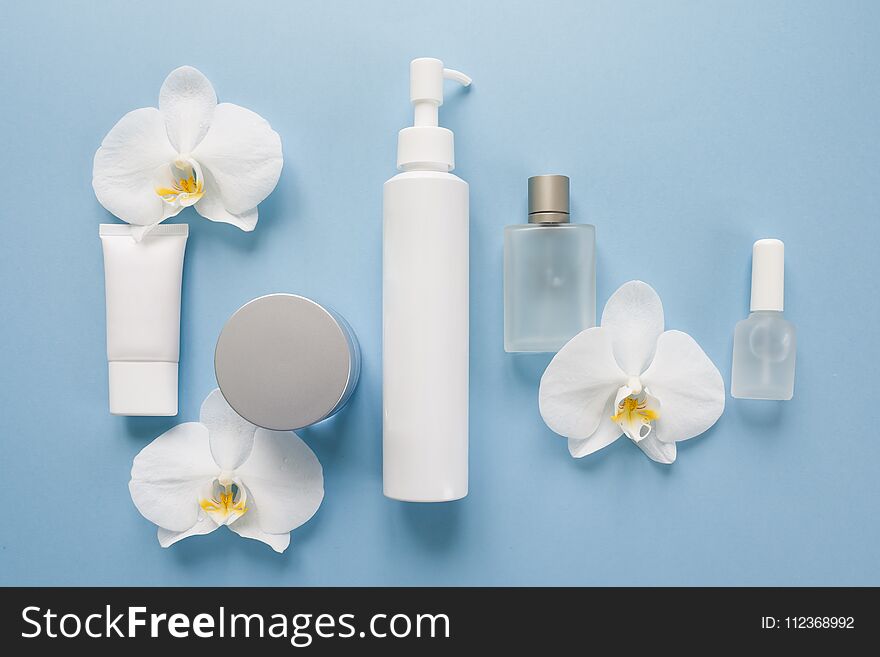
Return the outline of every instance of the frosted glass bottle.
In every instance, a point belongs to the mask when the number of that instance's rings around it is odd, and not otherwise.
[[[506,226],[504,236],[504,346],[506,352],[555,352],[580,331],[595,325],[595,227],[590,224],[569,224],[569,179],[564,176],[535,176],[529,179],[529,223]]]
[[[766,239],[757,241],[753,248],[751,311],[748,318],[737,323],[735,330],[732,369],[731,393],[734,398],[776,400],[791,400],[794,388],[796,351],[796,333],[794,325],[783,318],[784,282],[784,245],[780,240]]]

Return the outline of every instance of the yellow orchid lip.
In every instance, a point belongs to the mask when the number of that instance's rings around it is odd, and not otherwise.
[[[618,405],[618,411],[611,419],[615,422],[625,421],[630,422],[637,421],[634,415],[643,420],[649,422],[659,418],[659,414],[657,411],[647,408],[647,399],[642,400],[632,397],[625,397]]]
[[[628,386],[620,391],[616,408],[617,412],[610,419],[619,426],[627,436],[637,443],[647,437],[654,429],[653,423],[660,418],[659,403],[652,397],[639,385],[639,393],[633,393],[633,389]]]
[[[207,514],[218,524],[230,524],[245,514],[248,510],[246,503],[246,495],[241,487],[236,485],[233,491],[233,484],[226,484],[220,494],[210,498],[202,498],[199,502],[201,509]]]
[[[181,155],[169,165],[173,174],[171,186],[161,185],[154,188],[155,192],[167,203],[183,207],[191,206],[200,200],[205,193],[204,181],[201,168],[197,162],[188,156]]]
[[[179,203],[182,205],[190,205],[198,201],[204,195],[204,185],[202,180],[197,180],[194,172],[187,177],[180,177],[174,182],[172,187],[159,187],[155,188],[156,193],[169,203]]]

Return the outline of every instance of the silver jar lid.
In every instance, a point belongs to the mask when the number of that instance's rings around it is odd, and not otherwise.
[[[314,424],[333,415],[344,406],[357,384],[360,366],[359,350],[353,331],[340,315],[310,299],[296,295],[279,293],[256,298],[238,309],[226,323],[218,339],[215,354],[215,374],[222,394],[233,409],[251,423],[271,430],[294,430]]]

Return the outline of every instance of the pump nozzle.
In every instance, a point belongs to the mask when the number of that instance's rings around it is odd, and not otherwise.
[[[454,80],[467,88],[472,83],[472,79],[464,73],[453,69],[445,68],[443,70],[443,76],[445,79]]]
[[[410,98],[414,111],[414,126],[400,131],[398,146],[398,169],[406,169],[420,167],[450,171],[454,167],[453,150],[453,136],[450,130],[439,127],[438,110],[444,99],[443,88],[444,79],[453,80],[467,87],[473,82],[470,77],[457,70],[444,68],[441,60],[433,58],[419,58],[412,61],[410,67]]]

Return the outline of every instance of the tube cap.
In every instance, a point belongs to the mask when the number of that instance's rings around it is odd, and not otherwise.
[[[784,243],[778,239],[760,239],[753,244],[750,311],[782,311],[784,307]]]
[[[126,416],[176,416],[178,412],[178,363],[172,362],[110,361],[108,366],[109,372],[109,405],[111,414]]]
[[[529,223],[568,223],[570,211],[570,181],[568,177],[563,175],[541,175],[528,178],[528,201]]]

